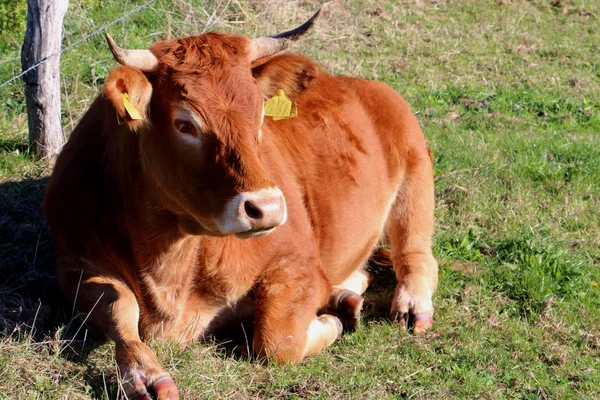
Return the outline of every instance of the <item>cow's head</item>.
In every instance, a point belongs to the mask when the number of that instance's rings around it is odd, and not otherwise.
[[[263,120],[263,96],[251,68],[252,64],[283,50],[310,28],[319,12],[308,21],[294,30],[273,36],[255,39],[211,33],[200,36],[155,43],[150,50],[126,50],[118,47],[107,34],[107,40],[114,57],[121,66],[112,71],[105,83],[104,94],[112,102],[125,127],[138,137],[140,157],[144,172],[159,189],[160,196],[165,206],[180,217],[189,232],[216,235],[234,235],[244,238],[265,235],[286,221],[287,213],[285,199],[280,189],[273,184],[263,167],[259,154],[261,127]],[[140,118],[128,111],[127,107],[134,107]]]

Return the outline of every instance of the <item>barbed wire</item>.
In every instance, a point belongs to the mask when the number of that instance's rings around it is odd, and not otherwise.
[[[31,71],[43,64],[49,59],[60,55],[64,52],[69,50],[77,45],[102,32],[109,28],[111,26],[127,18],[133,14],[147,7],[157,0],[150,0],[145,3],[137,6],[120,17],[102,26],[95,31],[79,39],[70,45],[60,50],[59,52],[49,55],[19,74],[14,76],[0,85],[0,89],[14,82]]]

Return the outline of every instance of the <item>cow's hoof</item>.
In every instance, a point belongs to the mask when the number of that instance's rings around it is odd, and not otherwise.
[[[360,326],[361,312],[364,301],[363,297],[351,291],[345,291],[339,298],[337,308],[338,316],[342,323],[344,330],[350,331],[354,331]]]
[[[405,331],[411,328],[414,334],[420,334],[425,332],[429,330],[433,327],[433,316],[432,312],[426,312],[415,315],[411,313],[401,313],[397,311],[393,311],[390,313],[390,317],[393,321],[397,322],[401,329]]]
[[[152,400],[153,398],[159,400],[179,400],[179,394],[174,382],[171,378],[168,373],[164,371],[149,348],[140,341],[121,343],[117,345],[116,356],[120,372],[120,383],[128,398],[132,398],[136,400]]]
[[[433,317],[432,313],[423,313],[415,315],[414,319],[413,334],[420,334],[432,329],[433,325]]]
[[[156,399],[161,400],[178,400],[179,396],[178,391],[173,380],[169,377],[166,377],[155,382],[149,387],[150,391],[154,394]]]
[[[178,391],[173,380],[167,375],[158,378],[155,382],[138,387],[137,391],[128,394],[133,400],[150,400],[154,399],[159,400],[178,400],[179,396]]]
[[[412,329],[413,334],[420,334],[430,330],[433,326],[433,308],[432,299],[433,289],[430,281],[424,276],[416,275],[407,275],[397,286],[392,303],[390,315],[391,319],[397,322],[402,330]]]

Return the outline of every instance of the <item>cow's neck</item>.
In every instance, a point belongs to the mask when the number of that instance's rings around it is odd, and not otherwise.
[[[117,211],[115,218],[121,226],[133,252],[133,262],[138,281],[142,277],[149,282],[150,286],[159,285],[150,281],[155,281],[166,287],[175,287],[180,285],[186,275],[190,275],[198,245],[199,238],[185,234],[178,226],[178,218],[164,207],[156,183],[145,177],[139,153],[139,135],[128,131],[124,125],[116,125],[113,132],[107,136],[108,145],[106,155],[108,165],[105,185],[112,194],[112,200]]]
[[[144,275],[150,275],[168,287],[176,285],[193,273],[198,247],[201,237],[191,235],[182,230],[177,216],[163,207],[151,189],[146,189],[142,195],[143,201],[129,214],[134,216],[130,228],[130,233],[136,259],[136,263]]]
[[[160,286],[173,292],[173,288],[180,288],[181,295],[190,284],[202,291],[216,292],[212,295],[220,294],[224,303],[235,301],[247,292],[258,277],[257,263],[252,262],[251,243],[246,240],[240,240],[233,237],[212,237],[194,233],[194,225],[184,217],[178,216],[158,204],[160,196],[147,192],[145,196],[146,202],[130,215],[137,215],[130,229],[137,265],[146,285],[153,290],[160,291]],[[238,256],[245,253],[245,257]]]
[[[113,159],[111,163],[120,169],[114,169],[116,189],[122,200],[123,213],[135,261],[138,279],[147,290],[142,291],[151,294],[147,300],[153,308],[159,307],[166,313],[172,312],[179,303],[184,304],[191,287],[222,294],[222,302],[234,302],[250,289],[260,273],[256,268],[260,263],[252,262],[251,242],[230,237],[220,238],[203,236],[191,219],[176,215],[165,206],[167,200],[161,194],[156,184],[151,178],[139,179],[144,175],[139,156],[137,138],[133,135],[119,135],[113,144],[119,147],[114,147],[110,155]],[[246,254],[240,259],[239,254]]]

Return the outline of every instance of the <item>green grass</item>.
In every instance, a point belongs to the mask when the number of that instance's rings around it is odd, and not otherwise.
[[[436,326],[431,333],[418,337],[402,334],[386,317],[394,285],[389,270],[376,270],[378,279],[367,294],[364,324],[357,332],[345,335],[326,351],[296,366],[264,365],[244,358],[246,344],[198,343],[184,350],[166,342],[152,344],[165,368],[171,372],[186,398],[511,398],[594,399],[600,396],[600,107],[599,2],[588,0],[406,1],[382,2],[363,0],[330,6],[311,34],[296,47],[338,74],[355,75],[386,82],[405,96],[417,114],[434,151],[436,171],[436,233],[433,250],[441,263],[439,290],[435,296]],[[57,296],[51,273],[53,249],[38,205],[49,168],[29,153],[21,83],[17,82],[0,90],[0,277],[0,398],[104,398],[116,396],[114,346],[79,336],[74,342],[66,339],[81,323],[74,320],[69,328],[70,311],[53,306]],[[311,14],[320,2],[175,1],[160,0],[108,30],[125,47],[143,47],[161,39],[212,30],[234,31],[253,36],[285,30]],[[93,99],[114,62],[99,34],[62,55],[63,123],[67,135]],[[68,45],[141,3],[108,0],[70,2],[63,45]],[[0,84],[18,72],[22,24],[0,21],[0,27],[11,30],[0,48]],[[0,1],[0,20],[6,16]]]

